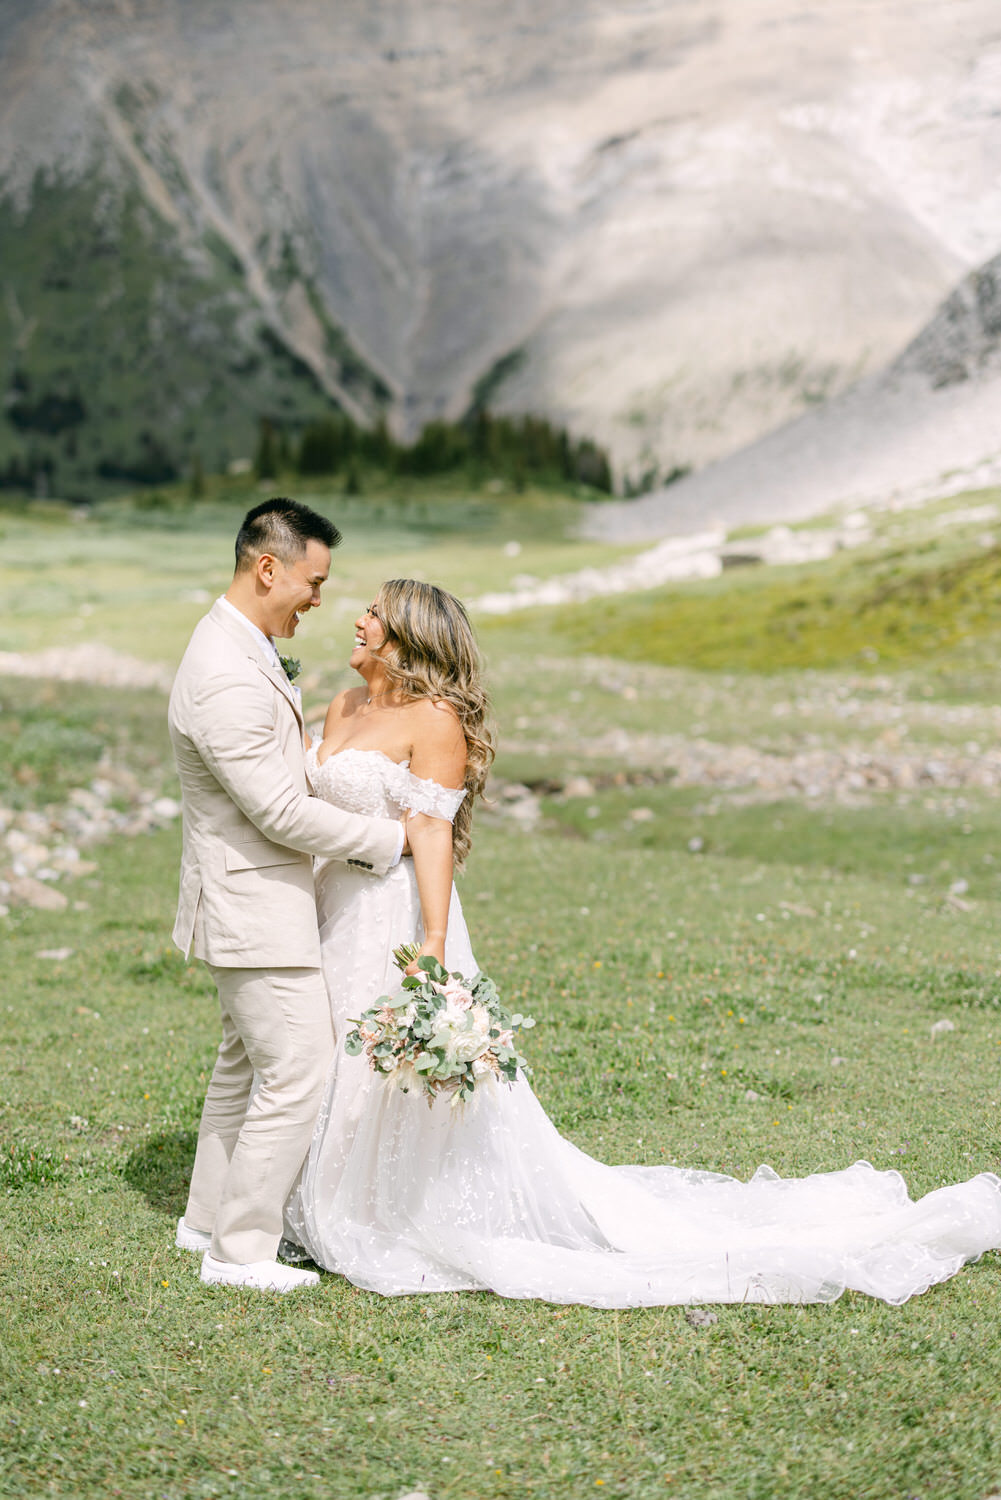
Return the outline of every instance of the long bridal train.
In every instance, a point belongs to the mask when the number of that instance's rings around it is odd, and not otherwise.
[[[346,1056],[342,1043],[350,1019],[399,983],[391,948],[420,935],[420,910],[413,868],[406,861],[379,881],[332,862],[316,872],[324,970],[339,1047],[307,1164],[286,1211],[287,1233],[322,1266],[382,1295],[488,1288],[503,1296],[612,1307],[707,1302],[828,1302],[849,1288],[898,1304],[955,1274],[968,1261],[1001,1245],[1001,1179],[988,1172],[911,1202],[901,1174],[857,1163],[842,1171],[784,1180],[764,1166],[746,1183],[713,1173],[662,1166],[607,1166],[593,1160],[560,1136],[524,1079],[510,1087],[490,1081],[464,1111],[397,1090],[370,1071],[364,1056]],[[417,778],[379,752],[347,749],[318,764],[315,749],[307,762],[316,794],[351,811],[397,817],[403,807],[451,819],[459,795]],[[477,970],[458,899],[453,890],[446,955],[447,967],[471,974]]]

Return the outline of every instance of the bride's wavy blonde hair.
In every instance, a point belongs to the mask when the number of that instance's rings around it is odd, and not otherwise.
[[[389,681],[410,698],[426,697],[449,703],[457,713],[466,741],[467,752],[464,782],[467,792],[453,823],[453,852],[456,866],[461,869],[471,845],[470,830],[475,796],[482,795],[490,765],[495,754],[487,718],[491,706],[481,680],[481,659],[469,619],[462,602],[439,587],[414,579],[395,579],[382,583],[377,596],[378,616],[386,632],[386,644],[378,651]]]

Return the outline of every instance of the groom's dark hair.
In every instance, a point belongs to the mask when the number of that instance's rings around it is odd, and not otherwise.
[[[235,542],[236,572],[251,569],[262,554],[271,554],[289,567],[303,556],[310,540],[317,540],[331,549],[341,542],[341,535],[332,522],[300,502],[285,497],[274,497],[252,508],[244,518]]]

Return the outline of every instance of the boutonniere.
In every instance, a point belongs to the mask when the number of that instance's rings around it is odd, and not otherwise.
[[[279,662],[286,676],[290,683],[294,682],[296,678],[300,675],[302,669],[300,661],[296,658],[286,657],[279,654]]]

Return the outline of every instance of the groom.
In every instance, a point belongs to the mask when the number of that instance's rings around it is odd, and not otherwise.
[[[232,584],[195,629],[176,676],[167,714],[183,800],[183,848],[175,944],[206,962],[218,989],[223,1035],[205,1100],[187,1205],[177,1228],[177,1246],[203,1252],[201,1280],[281,1291],[319,1283],[318,1275],[277,1261],[283,1206],[308,1150],[333,1047],[329,1005],[321,974],[311,856],[326,856],[382,875],[398,861],[404,845],[402,824],[346,813],[308,795],[300,698],[284,669],[273,638],[292,638],[305,611],[318,607],[339,533],[326,519],[296,501],[272,498],[247,513],[236,540],[236,568]]]

